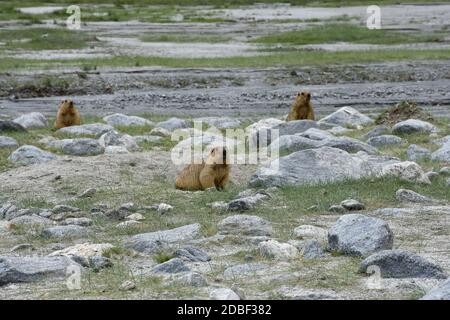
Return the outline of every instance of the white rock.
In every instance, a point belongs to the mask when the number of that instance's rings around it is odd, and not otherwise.
[[[269,241],[260,242],[259,245],[260,254],[264,257],[276,260],[285,261],[293,259],[298,257],[299,253],[296,247],[290,244],[286,243],[281,243],[275,240],[267,240]]]

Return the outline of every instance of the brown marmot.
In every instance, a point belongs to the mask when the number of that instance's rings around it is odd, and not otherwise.
[[[199,190],[203,190],[214,187],[218,190],[223,190],[229,180],[230,167],[227,161],[227,153],[226,148],[220,147],[215,147],[210,152],[206,160],[201,164],[190,164],[182,170],[176,179],[175,185],[177,189],[193,191]]]
[[[56,129],[60,129],[66,127],[75,125],[79,125],[81,124],[81,120],[79,112],[75,106],[72,100],[63,100],[60,105],[58,111],[55,123],[55,127]]]
[[[313,107],[310,101],[311,97],[310,93],[306,91],[298,93],[293,104],[286,120],[288,121],[301,120],[315,120],[314,112]]]

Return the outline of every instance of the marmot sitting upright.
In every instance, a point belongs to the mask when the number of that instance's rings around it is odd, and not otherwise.
[[[230,166],[227,163],[227,153],[226,148],[220,147],[215,147],[210,152],[206,160],[201,164],[191,164],[184,168],[177,177],[175,185],[177,189],[193,191],[199,190],[203,190],[214,187],[218,190],[223,190],[229,179]]]
[[[75,106],[72,100],[63,100],[60,104],[55,123],[55,127],[56,129],[60,129],[66,127],[75,125],[79,125],[81,124],[81,120],[79,112]]]
[[[313,107],[310,101],[312,95],[308,92],[304,91],[305,92],[299,92],[297,95],[286,120],[288,121],[301,120],[315,120],[314,114]]]

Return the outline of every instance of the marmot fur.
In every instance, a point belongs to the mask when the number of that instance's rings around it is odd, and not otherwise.
[[[289,113],[286,121],[303,120],[315,120],[314,112],[313,107],[310,101],[311,97],[310,93],[306,91],[298,93]]]
[[[75,125],[79,125],[81,124],[81,120],[79,112],[75,106],[72,100],[63,100],[60,105],[58,110],[56,119],[55,123],[55,127],[56,129],[60,129],[66,127]]]

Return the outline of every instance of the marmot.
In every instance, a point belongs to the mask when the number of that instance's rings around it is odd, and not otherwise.
[[[190,164],[182,170],[176,179],[175,185],[177,189],[193,191],[198,190],[203,190],[214,187],[218,190],[223,190],[229,179],[230,167],[227,161],[227,153],[226,148],[220,147],[215,147],[210,152],[206,160],[201,164]]]
[[[313,107],[310,101],[311,97],[310,93],[306,91],[298,93],[289,113],[286,121],[303,120],[315,120],[314,112]]]
[[[72,100],[63,100],[60,104],[55,123],[55,127],[56,129],[60,129],[66,127],[75,125],[79,125],[81,124],[81,120],[79,112],[75,106]]]

